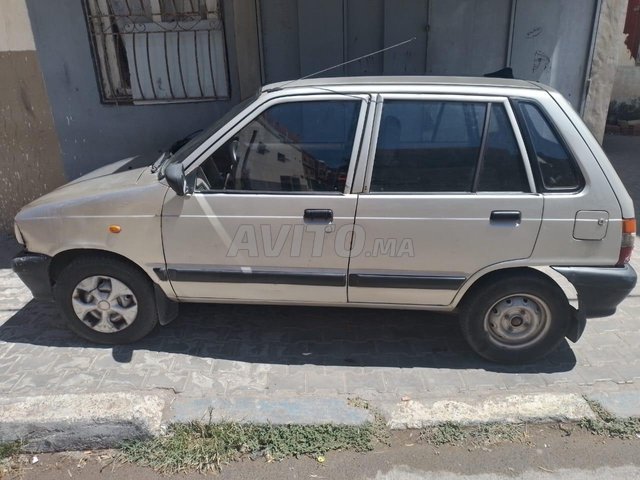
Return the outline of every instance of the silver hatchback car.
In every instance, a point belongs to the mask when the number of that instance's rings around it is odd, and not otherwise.
[[[210,127],[160,156],[153,165],[134,169],[135,157],[86,175],[29,204],[16,216],[15,235],[26,250],[15,258],[13,268],[37,298],[55,298],[73,331],[94,342],[115,344],[135,341],[176,317],[178,302],[256,303],[418,309],[458,313],[464,337],[478,354],[495,362],[524,363],[549,353],[566,337],[577,342],[589,317],[610,316],[635,285],[637,275],[628,264],[635,236],[634,204],[601,148],[566,100],[547,86],[525,81],[479,78],[377,77],[304,80],[265,86],[257,96],[242,103]],[[567,299],[577,293],[577,308]]]

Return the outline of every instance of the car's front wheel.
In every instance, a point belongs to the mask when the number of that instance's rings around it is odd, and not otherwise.
[[[54,295],[70,328],[79,335],[93,342],[105,344],[123,344],[136,341],[151,332],[158,322],[158,318],[153,288],[148,278],[135,267],[123,261],[108,256],[79,257],[69,263],[58,275],[54,288]]]
[[[476,353],[490,361],[513,364],[530,362],[546,355],[556,348],[564,339],[568,330],[571,318],[569,304],[561,289],[551,281],[537,275],[518,274],[513,276],[506,276],[491,282],[485,282],[471,292],[460,310],[460,322],[464,337]]]

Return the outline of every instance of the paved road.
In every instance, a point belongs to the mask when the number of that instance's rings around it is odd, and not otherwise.
[[[77,338],[62,325],[54,306],[32,301],[29,292],[9,269],[9,259],[17,247],[10,238],[0,241],[0,395],[100,392],[162,388],[193,396],[226,396],[357,395],[367,398],[430,397],[507,391],[519,393],[549,391],[591,392],[596,391],[630,391],[640,388],[640,289],[624,302],[615,317],[590,320],[585,335],[577,345],[566,344],[544,361],[524,367],[500,367],[479,360],[463,342],[454,317],[411,311],[212,305],[185,305],[178,320],[133,346],[110,348],[93,345]],[[640,173],[636,165],[635,152],[640,151],[639,137],[633,138],[637,146],[628,145],[629,137],[619,137],[607,140],[607,147],[615,153],[615,163],[624,178],[639,180],[631,192],[640,197]]]

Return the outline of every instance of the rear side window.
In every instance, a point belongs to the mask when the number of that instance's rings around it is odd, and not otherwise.
[[[474,172],[480,149],[486,105],[481,103],[453,102],[403,101],[385,101],[381,120],[370,190],[375,192],[469,192],[473,182]]]
[[[407,100],[386,100],[383,108],[370,188],[370,192],[412,192],[416,193],[498,191],[524,192],[529,190],[524,164],[509,120],[503,105],[477,102]]]
[[[528,134],[536,161],[534,166],[539,174],[539,178],[544,189],[548,191],[571,191],[579,189],[582,184],[582,178],[573,159],[561,141],[555,130],[537,105],[531,103],[521,102],[519,105]]]

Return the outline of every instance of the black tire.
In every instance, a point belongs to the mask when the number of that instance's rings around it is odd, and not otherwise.
[[[529,363],[546,355],[558,347],[567,334],[571,319],[570,306],[562,290],[551,280],[540,274],[517,273],[512,275],[495,278],[484,282],[470,292],[460,308],[460,324],[464,338],[478,355],[492,362],[507,364],[520,364]],[[544,317],[545,321],[539,320]]]
[[[80,257],[72,261],[59,273],[54,286],[54,297],[70,329],[80,336],[94,343],[107,344],[125,344],[135,342],[150,333],[158,323],[158,316],[156,308],[154,290],[151,282],[145,274],[135,267],[123,261],[107,256],[94,256]],[[119,331],[107,333],[95,330],[81,320],[73,308],[72,297],[76,288],[83,280],[95,276],[104,276],[113,278],[123,283],[133,293],[137,308],[137,312],[133,321]]]

